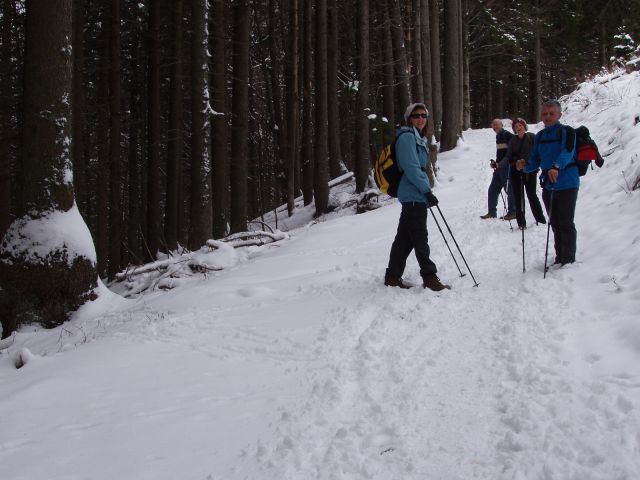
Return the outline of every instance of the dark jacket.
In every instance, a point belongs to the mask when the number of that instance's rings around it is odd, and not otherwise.
[[[506,168],[508,165],[508,163],[501,163],[507,153],[509,141],[514,135],[503,128],[496,135],[496,161],[498,164],[499,168]]]
[[[515,163],[520,159],[528,160],[530,158],[534,143],[535,135],[530,132],[526,132],[521,140],[516,134],[510,139],[507,152],[503,160],[513,167],[515,167]]]

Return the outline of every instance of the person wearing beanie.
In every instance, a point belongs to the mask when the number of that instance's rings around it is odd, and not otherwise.
[[[397,287],[405,289],[411,287],[402,278],[408,256],[414,250],[419,266],[424,288],[438,291],[451,288],[441,282],[437,275],[437,267],[430,258],[430,248],[428,243],[427,214],[429,208],[438,205],[438,200],[431,191],[431,186],[426,173],[429,159],[428,144],[425,134],[429,113],[424,103],[412,103],[407,108],[404,115],[405,125],[397,131],[395,145],[395,158],[402,175],[398,189],[397,196],[402,208],[396,235],[392,245],[384,282],[386,286]]]
[[[540,201],[537,195],[537,172],[527,173],[519,171],[516,167],[516,162],[521,159],[529,159],[534,143],[534,134],[527,131],[528,127],[526,122],[523,118],[518,118],[513,121],[513,130],[515,134],[509,141],[507,153],[504,158],[510,165],[510,176],[514,197],[517,223],[520,229],[526,228],[526,219],[524,209],[524,190],[528,199],[531,211],[537,223],[545,224],[546,221]]]
[[[496,134],[496,161],[491,163],[493,170],[492,179],[488,191],[488,210],[486,214],[481,216],[482,219],[497,218],[497,206],[499,197],[503,188],[507,193],[507,214],[500,218],[504,220],[510,220],[515,219],[515,204],[513,190],[510,185],[509,178],[509,166],[508,162],[503,161],[507,151],[509,142],[513,134],[507,131],[503,127],[503,122],[497,118],[492,121],[491,127]]]

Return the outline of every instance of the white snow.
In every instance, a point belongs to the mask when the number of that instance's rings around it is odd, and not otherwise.
[[[66,212],[58,210],[52,210],[40,218],[34,220],[30,216],[26,216],[14,222],[8,230],[0,247],[4,252],[12,252],[13,257],[25,253],[32,263],[36,263],[47,257],[51,252],[60,251],[65,251],[70,265],[78,255],[84,257],[95,263],[96,255],[90,232],[82,218],[75,202],[71,209]]]
[[[460,277],[433,219],[429,219],[430,246],[441,278],[454,288],[437,294],[420,288],[403,291],[381,285],[400,210],[397,202],[356,217],[337,213],[288,231],[289,239],[247,251],[221,271],[192,277],[168,292],[154,291],[130,301],[102,293],[97,303],[86,305],[70,322],[54,330],[26,328],[0,344],[0,479],[112,479],[285,480],[329,479],[558,480],[631,480],[640,478],[640,237],[637,228],[640,190],[631,191],[623,179],[639,174],[640,136],[633,117],[640,112],[640,78],[637,72],[612,78],[597,77],[563,100],[568,109],[562,119],[572,126],[586,124],[606,156],[605,166],[584,176],[577,207],[578,263],[542,273],[547,226],[536,226],[530,215],[525,237],[526,272],[522,273],[522,236],[502,220],[482,221],[491,173],[487,162],[495,153],[495,135],[490,129],[468,130],[456,150],[439,155],[439,180],[435,195],[480,287],[474,287],[470,276]],[[417,284],[418,266],[411,255],[404,278]],[[298,211],[306,219],[309,208]]]

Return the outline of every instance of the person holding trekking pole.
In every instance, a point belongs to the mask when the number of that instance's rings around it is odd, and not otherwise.
[[[510,139],[507,152],[504,159],[510,164],[510,177],[514,195],[517,225],[521,229],[526,228],[526,221],[524,207],[524,197],[523,192],[525,190],[531,211],[537,223],[546,224],[546,221],[543,210],[537,195],[537,171],[533,173],[525,173],[516,168],[516,161],[520,159],[529,159],[534,145],[534,134],[527,131],[527,122],[522,118],[518,118],[513,121],[513,128],[515,135]]]
[[[509,141],[513,135],[503,128],[503,122],[497,118],[492,121],[491,127],[496,134],[496,160],[491,160],[491,166],[494,170],[488,192],[488,212],[484,215],[479,217],[483,219],[497,218],[497,209],[498,199],[503,189],[507,192],[507,210],[505,214],[501,219],[506,220],[510,220],[515,219],[515,210],[513,188],[508,188],[509,176],[509,163],[504,160],[508,147]]]
[[[401,202],[402,208],[396,235],[391,248],[388,266],[386,270],[384,284],[391,287],[410,288],[402,279],[407,259],[413,249],[420,267],[420,274],[423,280],[423,287],[436,291],[450,288],[449,285],[443,284],[436,274],[437,268],[431,259],[426,220],[428,208],[438,206],[438,200],[432,192],[426,172],[429,157],[427,136],[425,136],[429,114],[424,103],[412,103],[407,108],[404,115],[405,125],[398,130],[395,143],[396,160],[402,174],[397,193],[398,200]]]
[[[575,135],[575,131],[565,128],[559,121],[562,115],[560,103],[556,100],[548,100],[542,106],[541,119],[545,127],[535,135],[533,150],[528,161],[520,158],[516,163],[516,168],[527,173],[534,173],[539,167],[542,171],[541,178],[543,186],[542,198],[549,216],[549,222],[554,235],[555,259],[554,264],[564,265],[575,262],[577,233],[574,222],[574,216],[580,182],[578,169],[575,160],[575,138],[567,140],[567,135]],[[567,149],[567,144],[572,145],[571,149]]]

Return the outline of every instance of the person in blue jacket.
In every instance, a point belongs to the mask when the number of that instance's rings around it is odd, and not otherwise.
[[[410,288],[402,279],[408,256],[414,250],[419,265],[424,288],[439,291],[450,287],[442,283],[436,274],[438,268],[430,258],[430,251],[426,221],[428,208],[438,205],[438,200],[431,191],[431,186],[426,173],[428,165],[428,142],[425,134],[429,112],[423,103],[412,103],[407,107],[404,117],[406,126],[401,127],[397,132],[395,146],[396,160],[400,169],[403,173],[399,184],[397,196],[402,205],[396,236],[392,244],[388,267],[386,271],[384,285],[393,287]]]
[[[575,160],[575,138],[568,144],[573,146],[572,150],[567,149],[567,133],[576,135],[564,127],[559,121],[562,115],[560,102],[554,100],[549,100],[542,105],[541,119],[545,127],[536,134],[532,153],[528,161],[519,160],[516,165],[518,169],[528,173],[535,172],[539,167],[542,171],[541,178],[543,185],[543,199],[554,235],[554,245],[556,254],[554,263],[563,265],[575,262],[577,233],[574,221],[574,216],[580,182],[578,169]]]

